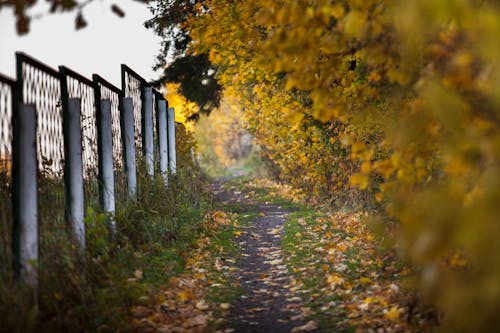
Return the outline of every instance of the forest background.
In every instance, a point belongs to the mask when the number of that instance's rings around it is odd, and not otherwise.
[[[442,330],[488,332],[497,327],[496,317],[500,307],[500,215],[498,211],[500,177],[500,111],[500,9],[497,1],[487,0],[318,0],[314,1],[224,0],[149,1],[154,17],[145,24],[164,38],[164,49],[158,58],[158,67],[166,66],[166,59],[174,59],[159,84],[176,83],[178,92],[197,105],[186,107],[186,119],[197,119],[219,106],[222,98],[243,112],[231,129],[246,127],[260,148],[260,155],[274,177],[303,190],[313,203],[341,207],[365,207],[371,211],[366,220],[389,246],[396,247],[402,258],[412,265],[411,284],[443,313]],[[26,26],[20,13],[18,23],[21,30]]]
[[[303,190],[312,202],[339,207],[369,207],[371,213],[366,220],[390,246],[395,246],[402,257],[413,266],[410,284],[419,289],[424,298],[444,313],[442,329],[453,331],[491,331],[500,306],[499,203],[499,170],[500,45],[497,41],[500,31],[500,9],[495,1],[452,1],[412,0],[400,1],[360,0],[276,1],[259,0],[245,1],[213,0],[196,2],[174,1],[174,5],[160,4],[153,10],[157,18],[148,22],[165,36],[165,52],[177,59],[165,72],[167,81],[180,83],[179,91],[199,105],[189,117],[196,118],[199,111],[210,110],[203,98],[186,89],[179,68],[198,68],[201,85],[210,96],[222,97],[209,81],[215,81],[224,88],[224,96],[238,102],[245,125],[260,146],[260,153],[275,178]],[[177,21],[167,20],[173,9],[182,11]],[[177,33],[176,40],[168,38],[169,28]]]

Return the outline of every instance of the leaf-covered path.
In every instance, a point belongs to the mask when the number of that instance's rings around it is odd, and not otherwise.
[[[314,322],[303,322],[308,313],[302,304],[300,296],[289,288],[292,280],[284,260],[281,246],[285,221],[289,211],[278,205],[266,203],[257,205],[258,215],[249,225],[242,228],[242,232],[236,234],[241,251],[240,257],[237,262],[238,272],[234,277],[242,288],[242,294],[232,305],[230,313],[227,317],[229,330],[234,329],[234,332],[262,333],[269,332],[295,332],[315,329]],[[240,191],[226,191],[217,186],[215,192],[222,203],[234,203],[249,204]]]
[[[209,189],[214,195],[216,210],[209,211],[196,227],[205,230],[204,236],[189,246],[183,270],[172,277],[156,298],[156,303],[133,308],[138,331],[151,333],[188,332],[230,333],[371,332],[431,332],[436,324],[435,312],[427,310],[414,295],[403,287],[403,279],[412,273],[397,260],[394,250],[383,247],[369,231],[364,220],[368,212],[348,210],[337,211],[316,209],[302,204],[302,198],[294,190],[266,181],[239,181],[215,184]]]

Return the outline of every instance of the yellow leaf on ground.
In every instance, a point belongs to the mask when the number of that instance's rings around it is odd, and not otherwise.
[[[369,304],[374,302],[374,299],[371,297],[366,297],[363,301],[363,303],[365,303]]]
[[[200,310],[205,310],[209,309],[209,304],[203,299],[199,301],[196,304],[196,308]]]
[[[193,299],[195,298],[194,294],[191,290],[187,290],[186,288],[186,290],[178,292],[177,295],[177,296],[180,301],[184,301],[188,300]]]
[[[169,280],[169,284],[173,287],[177,287],[179,283],[179,279],[176,277],[170,277]]]
[[[367,285],[372,283],[371,279],[370,279],[366,277],[361,277],[359,280],[362,285]]]
[[[393,306],[391,309],[385,312],[385,317],[393,321],[395,321],[399,319],[401,312],[401,308],[400,310],[397,306]]]
[[[344,279],[338,274],[334,273],[327,275],[327,281],[330,285],[331,288],[335,288],[338,285],[340,285],[344,283]]]
[[[318,327],[318,325],[316,321],[315,321],[312,320],[301,326],[296,327],[291,330],[292,333],[302,332],[306,332],[316,330]]]
[[[183,325],[185,327],[202,326],[206,326],[208,322],[208,317],[205,315],[198,315],[198,316],[190,318],[185,321]]]
[[[228,303],[222,303],[219,305],[222,310],[228,310],[230,308],[230,304]]]

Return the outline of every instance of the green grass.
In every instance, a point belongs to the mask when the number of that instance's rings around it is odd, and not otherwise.
[[[247,226],[259,216],[259,204],[267,204],[278,205],[291,211],[288,216],[285,226],[283,239],[281,244],[289,271],[296,281],[302,283],[300,295],[305,306],[311,307],[314,313],[308,320],[313,319],[318,321],[323,332],[331,332],[333,328],[337,332],[337,324],[346,314],[341,311],[322,311],[321,308],[326,304],[333,304],[340,301],[340,297],[334,293],[325,293],[326,281],[323,265],[327,264],[313,250],[321,244],[317,233],[307,231],[313,228],[318,217],[325,217],[326,213],[300,203],[296,203],[278,196],[275,189],[252,186],[248,184],[250,179],[242,177],[232,179],[224,184],[225,188],[235,191],[241,191],[243,196],[247,196],[251,204],[246,203],[228,204],[221,206],[221,209],[237,214],[238,226]],[[225,302],[230,303],[240,295],[242,290],[239,286],[228,283],[222,288],[216,288],[216,294],[213,294],[211,300],[218,302]],[[360,262],[351,262],[350,264],[353,268],[358,266]],[[353,330],[348,327],[338,332],[350,332]],[[228,254],[232,256],[237,255],[238,251]],[[231,237],[230,233],[225,236]],[[305,267],[306,271],[300,270]]]
[[[244,176],[231,179],[224,184],[224,188],[234,190],[242,191],[244,195],[248,195],[252,199],[253,199],[258,203],[264,203],[276,205],[280,206],[286,209],[293,210],[300,210],[305,209],[305,205],[301,203],[292,202],[291,200],[281,197],[275,194],[273,189],[264,187],[260,187],[254,186],[248,183],[252,180],[252,176]]]
[[[171,277],[184,271],[185,260],[198,238],[205,233],[201,220],[206,211],[213,208],[209,197],[202,189],[203,185],[200,177],[193,175],[192,170],[185,172],[181,169],[176,177],[170,177],[169,188],[164,187],[161,177],[154,178],[144,177],[139,178],[139,192],[137,201],[125,200],[118,204],[115,217],[116,233],[111,232],[110,217],[93,208],[88,208],[85,221],[87,244],[84,262],[78,255],[67,229],[57,219],[44,221],[40,236],[43,240],[43,250],[40,270],[39,307],[33,307],[31,292],[14,279],[11,273],[2,273],[0,277],[0,306],[1,330],[11,332],[131,332],[129,308],[138,303],[140,298],[153,296],[156,289]]]
[[[307,232],[306,228],[314,226],[314,221],[325,214],[310,207],[302,207],[302,209],[292,212],[287,218],[282,246],[284,252],[287,259],[287,265],[291,274],[304,286],[301,289],[305,291],[301,296],[306,306],[311,307],[314,313],[309,319],[318,320],[320,329],[319,332],[331,332],[332,328],[336,327],[336,323],[342,318],[343,314],[321,311],[321,307],[329,303],[334,304],[339,301],[339,297],[333,293],[329,294],[322,292],[325,285],[324,271],[322,269],[322,265],[326,263],[318,259],[314,252],[314,248],[320,245],[319,240]],[[307,271],[296,271],[296,269],[305,267]],[[345,331],[338,331],[336,328],[335,332],[349,332],[349,330]],[[300,223],[301,220],[307,224]]]
[[[234,281],[228,281],[226,276],[221,275],[220,272],[215,271],[214,267],[212,265],[211,277],[218,286],[213,288],[209,286],[207,294],[207,301],[214,303],[231,303],[241,295],[242,291],[241,287],[235,284]],[[234,240],[234,231],[238,229],[239,226],[229,225],[211,239],[211,244],[207,251],[217,254],[218,258],[236,258],[241,250]]]

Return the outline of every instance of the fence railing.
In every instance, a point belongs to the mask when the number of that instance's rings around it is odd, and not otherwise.
[[[164,100],[163,96],[149,85],[142,77],[126,65],[121,65],[122,90],[124,98],[131,98],[133,103],[133,111],[135,126],[134,132],[137,149],[137,157],[140,161],[141,156],[145,156],[146,167],[149,175],[153,175],[155,171],[155,167],[160,167],[160,172],[162,172],[161,165],[155,165],[152,161],[159,159],[159,151],[160,147],[158,123],[160,117],[160,106]],[[148,110],[152,110],[152,115],[146,115],[148,111],[147,104],[152,102],[153,107]],[[153,142],[157,143],[154,146]]]
[[[135,198],[137,189],[137,173],[143,171],[152,177],[157,169],[168,185],[168,174],[175,174],[175,124],[173,111],[161,94],[150,86],[147,81],[126,65],[122,65],[122,89],[116,87],[95,73],[91,80],[64,66],[56,70],[23,53],[17,53],[17,81],[0,76],[0,273],[13,269],[21,279],[36,289],[38,271],[43,268],[44,248],[60,240],[44,236],[47,228],[70,228],[74,244],[82,251],[85,247],[85,230],[84,221],[86,207],[92,207],[99,203],[103,211],[110,214],[113,228],[114,222],[113,215],[117,204]]]
[[[12,212],[12,183],[11,179],[12,161],[12,117],[14,105],[14,94],[16,85],[15,81],[4,76],[0,75],[0,248],[0,265],[1,269],[10,268],[12,263]]]

